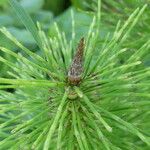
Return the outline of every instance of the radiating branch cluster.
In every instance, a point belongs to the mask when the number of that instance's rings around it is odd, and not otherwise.
[[[149,137],[147,130],[149,125],[148,114],[150,102],[149,101],[150,82],[149,78],[150,72],[150,67],[143,67],[143,61],[142,56],[149,51],[150,40],[148,41],[127,58],[123,65],[119,61],[120,55],[126,55],[127,51],[131,47],[121,48],[121,46],[128,37],[129,33],[145,10],[146,6],[141,9],[136,9],[122,27],[119,22],[113,35],[109,41],[107,36],[101,48],[97,43],[99,39],[100,28],[99,27],[100,12],[98,11],[93,17],[93,21],[90,26],[88,31],[77,45],[77,50],[72,47],[75,42],[75,23],[73,10],[71,13],[72,23],[72,38],[68,41],[64,33],[61,32],[56,22],[55,26],[57,33],[57,37],[49,38],[42,30],[39,23],[38,28],[32,23],[30,18],[15,0],[9,0],[12,6],[20,17],[27,28],[34,35],[33,37],[41,49],[41,55],[36,54],[24,46],[12,35],[5,28],[1,28],[0,31],[20,49],[23,53],[18,54],[7,48],[1,46],[0,50],[14,58],[16,61],[16,64],[0,56],[0,61],[10,68],[8,75],[12,78],[0,78],[0,111],[1,115],[0,120],[0,135],[1,139],[0,144],[0,149],[42,149],[46,150],[50,149],[54,150],[58,149],[79,150],[95,150],[99,148],[109,150],[113,149],[117,150],[124,149],[136,149],[147,148],[150,146]],[[8,87],[14,89],[13,94],[7,91]],[[73,52],[75,54],[72,59]],[[98,6],[100,8],[100,1]]]

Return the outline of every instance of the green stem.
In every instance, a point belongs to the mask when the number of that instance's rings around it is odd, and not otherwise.
[[[97,111],[93,105],[92,101],[91,103],[90,101],[86,95],[82,94],[83,96],[84,101],[82,102],[86,103],[86,104],[91,110],[95,116],[100,122],[101,123],[103,124],[106,129],[110,132],[112,132],[112,129],[105,121]],[[81,94],[82,92],[82,90],[81,92],[79,88],[78,87],[78,92],[79,90]],[[78,93],[77,92],[77,94],[78,94]]]
[[[65,104],[67,97],[67,92],[65,92],[60,104],[56,113],[56,115],[52,124],[49,130],[46,140],[44,144],[44,149],[42,150],[48,150],[51,142],[52,137],[54,133],[59,122],[60,117],[63,110],[63,108]]]
[[[74,130],[74,133],[76,137],[78,143],[81,150],[85,150],[84,147],[83,142],[82,144],[81,136],[79,130],[77,126],[77,118],[75,110],[74,106],[75,107],[72,103],[72,118]]]
[[[49,82],[46,80],[33,80],[19,79],[12,79],[0,78],[0,83],[5,84],[17,85],[20,86],[45,86],[52,87],[60,85],[64,85],[63,84],[62,82],[55,82],[49,81]],[[7,86],[9,85],[5,85]]]
[[[63,131],[63,126],[65,122],[64,123],[65,119],[66,115],[67,117],[68,111],[68,105],[67,105],[64,112],[63,113],[61,117],[59,126],[58,131],[57,145],[57,150],[61,150],[62,144],[61,142],[62,138],[62,134],[64,130]]]

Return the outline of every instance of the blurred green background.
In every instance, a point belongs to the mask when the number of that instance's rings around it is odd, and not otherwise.
[[[93,13],[97,11],[97,0],[18,0],[24,8],[30,15],[35,23],[38,21],[42,26],[42,28],[50,37],[57,36],[54,26],[54,22],[58,23],[60,29],[66,33],[67,39],[69,39],[71,35],[71,9],[73,10],[75,18],[75,23],[76,41],[78,41],[80,37],[84,35],[89,28],[89,26],[92,20]],[[122,1],[110,0],[102,0],[102,9],[101,30],[99,44],[103,43],[106,36],[109,32],[111,36],[112,35],[117,24],[118,20],[122,20],[122,25],[128,17],[137,7],[141,7],[145,4],[148,4],[146,11],[134,29],[131,33],[131,37],[129,39],[124,45],[124,47],[128,46],[132,47],[132,50],[136,50],[138,48],[149,38],[150,30],[150,25],[149,27],[150,21],[149,17],[150,15],[150,0],[126,0]],[[7,0],[0,0],[0,27],[5,26],[17,39],[31,50],[37,53],[41,53],[40,52],[31,35],[25,28],[22,23],[17,17],[11,8]],[[8,48],[14,51],[19,51],[15,45],[11,42],[0,32],[0,45]],[[8,68],[3,64],[0,64],[0,76],[7,76],[6,73]],[[144,60],[146,65],[149,65],[150,63],[149,61],[150,55],[146,55]],[[12,59],[9,55],[3,54],[0,50],[0,55],[8,59]],[[128,56],[123,56],[122,61],[127,57]]]

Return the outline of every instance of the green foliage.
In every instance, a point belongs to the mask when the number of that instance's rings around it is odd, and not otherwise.
[[[44,8],[49,10],[50,9],[55,15],[59,15],[62,11],[70,5],[70,1],[66,0],[54,0],[56,1],[45,0],[45,3]]]
[[[30,32],[40,49],[40,55],[27,48],[19,41],[5,28],[0,28],[0,32],[4,35],[14,44],[20,49],[22,53],[18,53],[13,51],[9,48],[0,45],[0,49],[4,54],[13,58],[15,62],[4,57],[0,57],[0,62],[9,67],[8,75],[12,78],[0,78],[0,133],[0,148],[3,150],[10,149],[14,150],[21,149],[38,149],[51,150],[55,149],[80,150],[97,150],[101,149],[105,150],[127,150],[131,149],[140,150],[148,150],[150,145],[150,123],[149,119],[150,93],[150,82],[149,78],[150,72],[150,68],[143,65],[144,61],[143,56],[148,53],[150,46],[150,40],[145,41],[140,47],[135,47],[136,51],[128,55],[128,50],[132,48],[131,44],[126,44],[131,35],[130,33],[137,23],[140,17],[143,15],[147,5],[144,5],[141,9],[137,8],[129,17],[122,26],[118,23],[115,30],[111,36],[100,37],[101,29],[100,23],[101,15],[99,0],[97,11],[88,17],[89,21],[92,18],[91,24],[87,27],[82,36],[85,38],[84,61],[84,71],[82,75],[82,80],[80,84],[76,86],[69,85],[67,81],[67,74],[76,50],[75,49],[76,42],[80,36],[76,30],[76,15],[81,17],[81,12],[74,14],[76,10],[71,10],[69,18],[71,18],[71,33],[61,32],[58,24],[62,23],[60,20],[52,26],[56,33],[51,36],[47,36],[41,28],[41,24],[34,25],[30,17],[18,3],[14,0],[9,0],[17,15],[21,18],[23,23]],[[123,63],[120,63],[120,56],[127,56]],[[75,98],[69,99],[72,92],[76,94]],[[99,42],[102,37],[103,44]],[[13,92],[8,92],[8,90],[13,89]]]
[[[109,31],[112,35],[112,31],[115,27],[117,22],[119,21],[123,24],[125,21],[130,15],[137,7],[141,7],[145,4],[147,4],[148,5],[143,15],[141,16],[140,21],[139,20],[134,28],[133,28],[129,38],[122,44],[122,48],[125,47],[132,47],[127,56],[125,57],[124,56],[120,58],[121,60],[119,61],[124,62],[126,58],[129,54],[130,55],[138,48],[145,43],[145,41],[149,40],[150,26],[149,28],[150,20],[148,19],[150,15],[150,1],[148,0],[125,0],[120,2],[113,0],[102,0],[102,17],[103,23],[102,21],[103,26],[107,26],[107,29],[109,29]],[[81,2],[77,4],[79,5],[75,5],[76,7],[86,11],[95,12],[97,11],[97,5],[98,1],[96,0],[86,0]],[[149,60],[150,54],[148,53],[144,55],[145,59],[145,65],[149,65]],[[73,2],[77,3],[78,0],[73,0]],[[149,55],[148,57],[146,56]]]
[[[6,1],[2,1],[3,3],[0,2],[2,6],[1,5],[2,9],[0,9],[0,27],[6,26],[9,31],[12,34],[21,42],[31,49],[35,49],[37,52],[39,49],[37,47],[35,42],[32,36],[25,28],[22,24],[21,20],[20,22],[17,16],[14,12],[12,8],[11,10],[10,7],[9,3],[5,0]],[[43,26],[44,30],[47,30],[53,18],[53,14],[49,11],[43,10],[42,8],[44,4],[44,0],[36,0],[36,2],[35,4],[35,0],[22,0],[18,2],[22,5],[22,6],[31,16],[34,20],[33,21],[35,22],[40,21],[41,25]],[[0,45],[8,48],[13,50],[14,51],[19,51],[15,45],[2,34],[0,32]],[[1,72],[0,71],[0,76],[6,76],[6,72],[8,68],[3,65],[0,64]],[[8,57],[4,54],[0,52],[0,54],[8,59]],[[10,60],[13,61],[12,57],[9,57]]]
[[[13,32],[15,36],[22,35],[20,34],[24,35],[24,38],[20,40],[22,42],[26,44],[29,43],[34,44],[36,43],[31,43],[31,36],[29,33],[30,37],[28,41],[26,37],[26,36],[28,32],[24,29],[24,27],[20,21],[18,21],[18,19],[14,13],[12,13],[12,8],[10,11],[10,7],[9,3],[6,3],[7,1],[4,2],[7,4],[7,7],[3,10],[0,11],[1,16],[0,17],[0,26],[7,26],[10,30],[12,34]],[[48,25],[49,27],[50,21],[52,18],[52,13],[44,10],[42,10],[42,8],[44,4],[44,0],[36,0],[36,2],[35,4],[35,0],[21,0],[20,3],[25,10],[34,18],[34,21],[40,21],[44,27],[45,28],[47,28]]]

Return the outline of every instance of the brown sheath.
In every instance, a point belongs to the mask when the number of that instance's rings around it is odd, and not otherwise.
[[[79,84],[81,80],[81,76],[83,71],[83,59],[84,43],[84,38],[81,38],[81,39],[78,45],[77,50],[77,51],[74,57],[70,68],[68,72],[68,80],[69,84],[73,85],[77,85]]]

